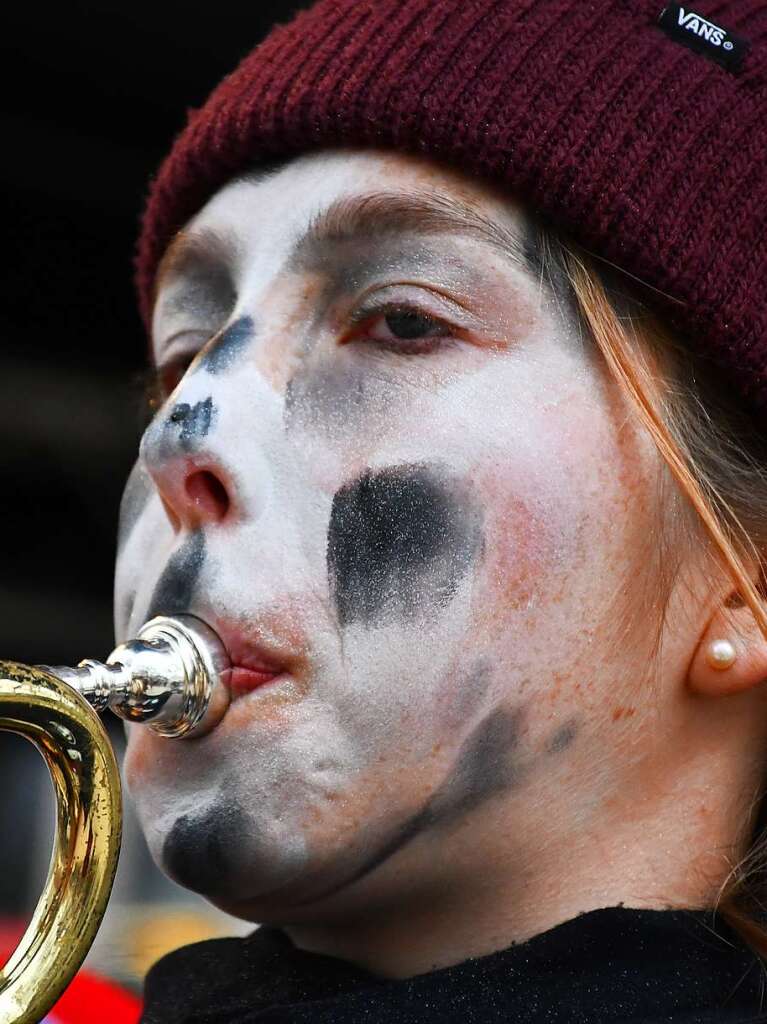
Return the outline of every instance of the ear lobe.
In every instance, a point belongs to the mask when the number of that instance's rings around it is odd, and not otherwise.
[[[714,614],[702,636],[688,671],[688,686],[701,696],[725,696],[743,692],[767,681],[767,640],[762,634],[748,605],[721,608]],[[717,667],[712,648],[717,641],[728,641],[734,649],[735,658],[731,665]]]

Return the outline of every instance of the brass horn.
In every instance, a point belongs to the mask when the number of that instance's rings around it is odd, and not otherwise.
[[[106,909],[118,861],[121,838],[122,809],[119,772],[112,747],[97,712],[109,708],[127,721],[145,723],[166,737],[194,737],[204,734],[221,719],[229,702],[222,675],[230,666],[228,655],[218,635],[196,616],[155,617],[140,629],[135,639],[117,647],[103,664],[85,659],[77,668],[24,665],[0,660],[0,729],[26,736],[42,754],[51,776],[57,803],[56,835],[47,880],[27,930],[0,975],[0,1024],[39,1024],[74,976],[93,942]]]

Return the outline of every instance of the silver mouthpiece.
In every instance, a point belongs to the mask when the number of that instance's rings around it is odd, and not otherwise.
[[[163,736],[192,738],[206,733],[220,721],[229,703],[229,692],[221,677],[230,667],[230,660],[221,639],[205,622],[191,615],[178,615],[173,617],[157,616],[143,625],[135,638],[115,648],[104,663],[85,658],[76,668],[61,666],[38,666],[74,687],[98,711],[109,709],[128,722],[145,723]]]

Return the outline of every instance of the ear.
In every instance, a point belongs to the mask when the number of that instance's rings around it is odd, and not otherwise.
[[[755,620],[750,609],[735,592],[712,616],[700,640],[688,672],[688,684],[695,693],[707,696],[723,696],[739,693],[752,688],[767,680],[767,642]],[[731,664],[721,664],[717,667],[712,648],[717,641],[727,641],[733,646],[735,657]]]

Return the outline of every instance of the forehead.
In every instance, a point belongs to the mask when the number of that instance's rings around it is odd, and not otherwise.
[[[507,254],[516,252],[521,267],[529,261],[529,222],[520,204],[499,189],[423,157],[377,151],[344,149],[305,154],[275,168],[246,175],[224,186],[186,226],[167,251],[158,271],[158,290],[182,275],[206,273],[225,263],[234,269],[246,262],[250,271],[276,270],[289,264],[292,270],[312,270],[327,248],[353,242],[372,244],[385,235],[466,233]]]

